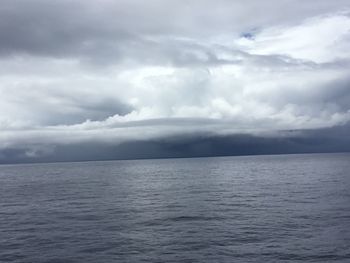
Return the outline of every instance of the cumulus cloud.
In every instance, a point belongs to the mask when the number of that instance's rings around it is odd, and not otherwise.
[[[143,4],[139,1],[82,1],[4,0],[0,8],[0,149],[26,148],[23,155],[33,157],[51,154],[55,147],[72,143],[94,143],[98,142],[119,143],[201,133],[228,136],[234,134],[265,134],[282,130],[320,129],[345,124],[350,121],[350,48],[350,5],[348,1],[291,1],[230,1],[226,0],[166,1],[153,0]]]

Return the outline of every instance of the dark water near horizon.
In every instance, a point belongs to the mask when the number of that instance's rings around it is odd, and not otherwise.
[[[350,262],[350,154],[311,154],[307,155],[287,155],[151,160],[17,165],[0,165],[0,262],[63,262],[234,262]]]

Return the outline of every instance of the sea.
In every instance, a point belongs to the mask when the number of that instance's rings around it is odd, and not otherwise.
[[[296,155],[277,155],[176,159],[137,160],[60,163],[0,165],[0,262],[52,263],[163,262],[245,262],[350,262],[350,154],[300,154]]]

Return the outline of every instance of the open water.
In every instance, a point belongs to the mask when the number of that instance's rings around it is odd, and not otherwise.
[[[0,262],[24,262],[28,263],[57,262],[107,263],[112,262],[291,262],[350,262],[350,154],[308,154],[304,155],[285,155],[149,160],[42,164],[0,165]]]

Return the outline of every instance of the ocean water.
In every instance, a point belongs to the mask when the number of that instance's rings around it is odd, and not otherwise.
[[[24,262],[29,263],[52,262],[104,262],[301,262],[350,262],[350,154],[311,154],[307,155],[286,155],[126,161],[12,165],[0,165],[0,262]]]

